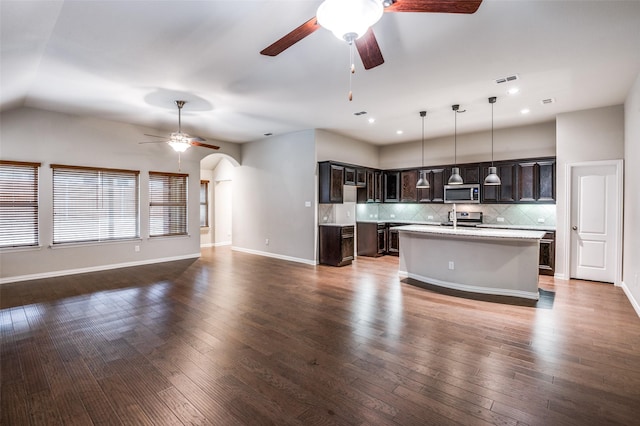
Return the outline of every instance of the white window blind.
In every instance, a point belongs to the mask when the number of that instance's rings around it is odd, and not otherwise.
[[[39,245],[38,220],[38,169],[41,163],[32,163],[0,160],[0,248],[35,246]]]
[[[187,174],[180,174],[156,172],[149,172],[149,187],[150,207],[149,220],[150,218],[149,233],[150,237],[164,236],[187,235]]]
[[[208,192],[209,180],[201,180],[200,183],[200,227],[206,227],[209,225],[208,221],[209,211],[208,204],[209,206],[208,199]]]
[[[52,164],[53,174],[53,244],[85,242],[95,242],[124,239],[139,238],[139,171],[71,166]]]

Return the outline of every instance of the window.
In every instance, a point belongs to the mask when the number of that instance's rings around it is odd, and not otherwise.
[[[149,229],[149,237],[182,235],[187,235],[187,181],[188,175],[184,174],[165,173],[157,172],[149,172],[149,187],[150,209],[149,218],[150,222]]]
[[[207,180],[201,180],[200,185],[200,227],[208,227],[209,225],[208,219],[209,219],[208,193],[209,181]]]
[[[139,238],[139,211],[138,190],[139,172],[135,171],[58,165],[52,163],[53,175],[53,244],[85,242],[96,242],[113,240]]]
[[[0,165],[0,248],[35,246],[39,245],[38,218],[38,169],[41,163],[32,163],[1,160]]]

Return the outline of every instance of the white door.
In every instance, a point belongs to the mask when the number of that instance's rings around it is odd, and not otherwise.
[[[571,278],[582,279],[614,283],[616,277],[617,230],[620,205],[619,204],[617,182],[617,168],[615,164],[606,165],[584,165],[571,167],[571,180]]]

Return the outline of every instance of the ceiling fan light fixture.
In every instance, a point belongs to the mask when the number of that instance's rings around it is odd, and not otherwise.
[[[184,134],[180,132],[175,132],[171,134],[170,141],[167,143],[177,152],[185,152],[191,145],[189,138]]]
[[[326,0],[318,7],[316,15],[318,23],[323,27],[331,31],[337,38],[351,42],[356,39],[362,37],[372,25],[376,23],[382,16],[384,10],[384,6],[380,0]]]

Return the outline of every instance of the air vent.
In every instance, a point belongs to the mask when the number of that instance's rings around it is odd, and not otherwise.
[[[498,78],[495,80],[496,84],[501,84],[511,82],[519,79],[518,75],[516,74],[508,76]]]
[[[354,112],[353,114],[356,116],[364,115],[368,113],[365,111],[361,111],[359,112]]]
[[[541,100],[541,102],[543,105],[555,103],[555,98],[549,98]]]

